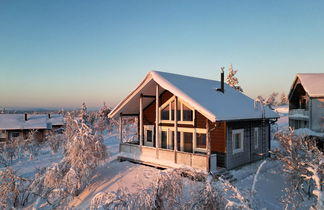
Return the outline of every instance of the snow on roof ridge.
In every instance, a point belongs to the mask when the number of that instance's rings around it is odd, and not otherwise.
[[[196,101],[189,96],[163,77],[158,71],[152,71],[151,73],[154,80],[155,81],[161,86],[165,89],[171,92],[175,95],[180,98],[186,102],[191,104],[197,111],[202,112],[203,115],[213,122],[216,121],[216,116],[210,111],[204,107],[202,106]],[[190,77],[191,76],[187,76],[178,74],[174,74],[170,73],[162,72],[170,75],[178,75],[186,77]],[[193,78],[197,79],[198,78],[192,77]]]
[[[324,73],[297,73],[294,82],[292,86],[293,87],[298,78],[299,79],[303,86],[305,90],[311,98],[312,97],[324,97]]]
[[[159,74],[159,73],[171,75],[177,76],[181,76],[194,79],[199,79],[209,81],[221,82],[218,80],[216,80],[204,78],[200,77],[192,76],[181,74],[172,73],[168,72],[153,70],[152,70],[149,72],[147,73],[152,73],[154,72]]]

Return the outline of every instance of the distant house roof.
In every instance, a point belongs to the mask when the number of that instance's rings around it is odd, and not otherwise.
[[[64,125],[64,119],[62,115],[56,114],[51,114],[49,119],[47,114],[27,114],[27,121],[25,121],[25,114],[0,114],[0,130],[10,130],[37,129],[52,129],[52,126],[57,126]]]
[[[263,111],[260,105],[256,107],[254,100],[240,92],[225,84],[225,92],[216,91],[222,84],[218,81],[205,79],[163,72],[155,71],[151,71],[146,76],[144,80],[123,100],[113,109],[109,115],[109,117],[114,117],[119,116],[120,113],[127,114],[132,114],[139,113],[139,98],[141,94],[150,95],[155,95],[155,85],[159,83],[160,89],[160,95],[163,91],[167,90],[182,100],[188,103],[212,122],[219,121],[223,121],[249,119],[262,119]],[[279,118],[279,115],[267,107],[264,107],[265,114],[265,118]],[[145,98],[143,106],[145,107],[150,104],[154,99],[150,98]]]
[[[294,82],[289,95],[291,95],[291,91],[292,92],[296,82],[299,81],[302,85],[304,89],[310,97],[324,97],[324,73],[300,73],[296,75]]]

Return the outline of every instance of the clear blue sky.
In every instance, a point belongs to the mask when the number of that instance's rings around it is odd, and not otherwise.
[[[237,75],[246,94],[252,97],[269,94],[273,91],[287,92],[296,73],[301,72],[324,72],[324,1],[246,0],[207,1],[201,0],[91,0],[79,1],[67,0],[39,1],[0,0],[0,106],[20,106],[55,107],[78,106],[84,101],[90,106],[98,106],[104,101],[113,105],[128,94],[144,77],[149,70],[158,70],[219,80],[219,68],[223,66],[227,67],[231,64],[239,71]]]

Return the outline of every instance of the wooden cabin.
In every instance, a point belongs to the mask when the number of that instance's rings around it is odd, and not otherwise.
[[[3,142],[9,141],[14,138],[21,138],[26,139],[31,131],[36,130],[35,136],[38,141],[43,141],[47,133],[51,131],[61,130],[64,125],[64,120],[63,115],[57,114],[0,114],[0,142],[5,143]]]
[[[123,100],[115,107],[109,115],[110,118],[120,117],[120,123],[124,117],[132,116],[138,118],[138,135],[137,140],[130,142],[124,142],[121,129],[120,159],[133,161],[161,167],[180,167],[187,166],[206,171],[214,171],[220,167],[231,169],[251,162],[260,159],[262,154],[267,154],[270,148],[270,123],[279,116],[268,108],[256,103],[250,98],[224,83],[224,73],[221,74],[221,82],[217,81],[155,71],[148,73],[142,82]]]
[[[289,100],[289,126],[295,129],[307,128],[315,132],[324,132],[324,73],[306,73],[302,74],[297,74],[295,78],[289,94],[288,96]]]

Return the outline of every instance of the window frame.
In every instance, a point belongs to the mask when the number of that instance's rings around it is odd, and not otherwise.
[[[154,138],[155,128],[154,130],[154,125],[144,125],[144,146],[149,146],[153,147],[155,139]],[[152,133],[152,142],[147,141],[147,132],[149,129]]]
[[[244,129],[233,129],[232,132],[232,150],[233,154],[237,154],[238,153],[244,152]],[[237,149],[235,147],[235,136],[236,134],[240,134],[240,145],[241,147]]]
[[[198,152],[205,153],[207,152],[207,129],[201,128],[194,128],[178,127],[177,130],[179,132],[180,136],[180,146],[179,144],[180,150],[177,151],[184,152],[184,132],[192,133],[193,135],[192,146],[193,144],[193,153]],[[164,126],[160,126],[159,132],[160,138],[160,142],[161,140],[162,132],[163,131],[167,131],[167,149],[171,149],[174,150],[174,142],[176,141],[175,139],[171,148],[170,144],[171,146],[171,137],[170,137],[175,130],[175,128],[174,127]],[[197,148],[196,133],[205,134],[206,136],[206,148]],[[165,149],[163,148],[161,148],[161,142],[159,143],[161,149]]]
[[[255,127],[254,130],[253,134],[254,140],[254,149],[258,149],[259,147],[259,127]]]
[[[193,107],[189,105],[185,102],[180,99],[178,99],[178,105],[180,105],[180,116],[180,120],[177,121],[178,124],[181,124],[194,125],[195,119],[195,109],[191,108]],[[173,121],[172,118],[172,102],[175,102],[175,96],[172,96],[172,97],[159,107],[159,122],[162,123],[166,123],[170,124],[175,122],[175,118]],[[183,105],[184,105],[191,110],[192,110],[192,121],[183,121]],[[162,110],[169,105],[169,120],[162,120]],[[179,110],[179,107],[177,107],[178,108]],[[177,111],[176,109],[175,111]]]

